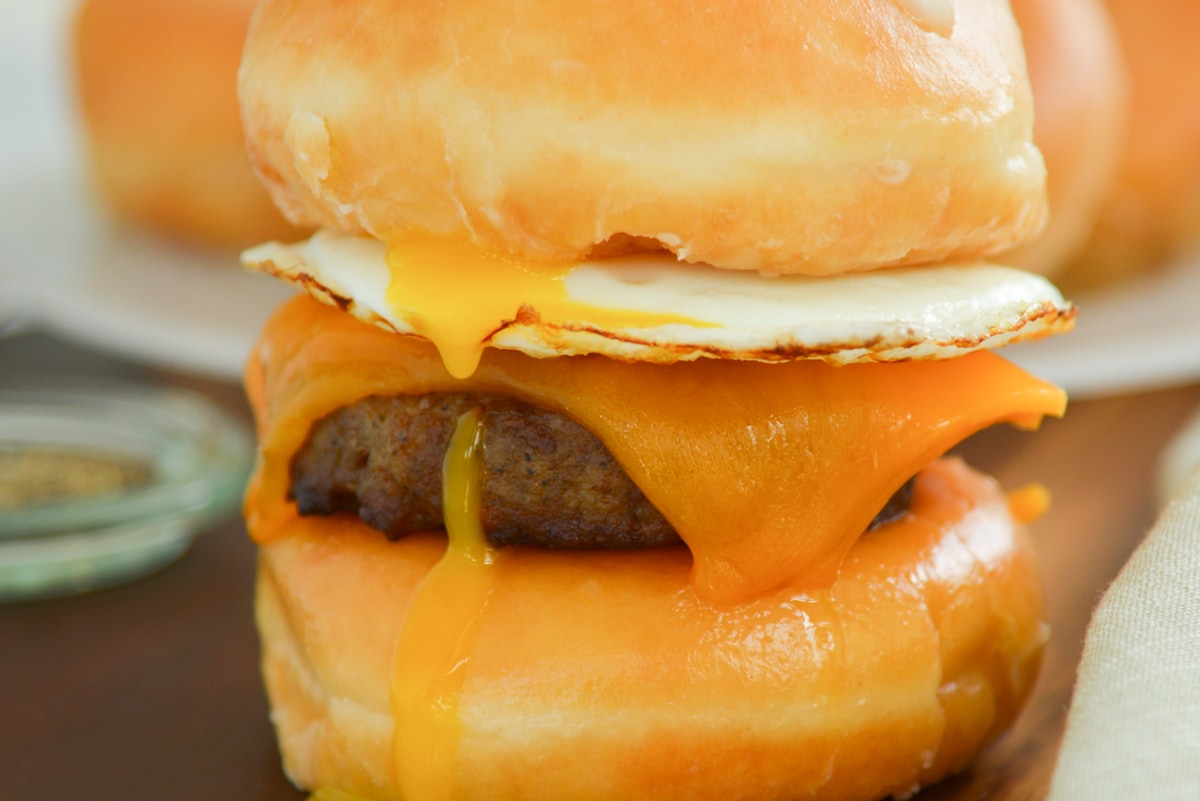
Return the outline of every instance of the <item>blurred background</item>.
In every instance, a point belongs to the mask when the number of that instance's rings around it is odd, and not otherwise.
[[[250,420],[238,386],[241,366],[259,326],[290,289],[239,267],[238,249],[254,242],[293,235],[258,184],[243,152],[235,89],[240,50],[253,4],[244,0],[51,2],[0,6],[0,87],[6,100],[0,121],[0,479],[9,489],[0,505],[0,599],[67,594],[119,582],[155,570],[185,552],[196,532],[235,516],[251,460]]]
[[[0,324],[0,742],[1,796],[30,799],[239,798],[301,799],[282,774],[261,685],[252,610],[254,551],[240,518],[240,497],[252,463],[252,421],[240,387],[241,364],[262,320],[290,289],[239,269],[237,248],[258,238],[286,236],[288,231],[252,181],[237,131],[233,80],[249,2],[80,3],[75,0],[0,3]]]

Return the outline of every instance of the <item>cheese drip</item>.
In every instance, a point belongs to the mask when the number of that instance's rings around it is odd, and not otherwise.
[[[488,339],[506,322],[528,314],[571,327],[608,329],[636,329],[679,323],[708,328],[711,324],[678,315],[600,307],[574,301],[568,295],[564,281],[575,265],[559,265],[530,262],[508,254],[486,253],[463,240],[427,238],[390,243],[387,258],[391,278],[386,295],[387,303],[405,315],[417,332],[435,344],[450,375],[463,379],[475,372]]]
[[[539,359],[490,348],[469,381],[448,376],[436,351],[423,341],[366,325],[303,296],[284,306],[268,324],[245,379],[258,422],[262,457],[252,492],[263,501],[247,506],[247,521],[260,540],[281,529],[270,522],[295,513],[287,500],[288,466],[316,419],[366,396],[442,392],[490,392],[506,394],[567,415],[595,434],[684,540],[693,554],[692,586],[706,602],[735,604],[786,585],[816,587],[831,584],[846,553],[884,503],[906,480],[970,434],[1000,421],[1035,428],[1043,415],[1063,413],[1065,394],[985,351],[950,360],[834,367],[817,361],[760,364],[711,359],[666,366],[590,357]]]
[[[460,416],[443,461],[443,507],[448,544],[445,554],[418,587],[405,616],[397,644],[392,676],[391,699],[396,725],[393,744],[397,781],[405,798],[417,801],[439,801],[450,797],[455,754],[461,731],[458,703],[480,621],[494,584],[494,553],[485,538],[480,517],[482,421],[477,412],[471,411]]]

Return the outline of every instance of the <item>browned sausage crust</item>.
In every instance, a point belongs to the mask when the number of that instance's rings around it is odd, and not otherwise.
[[[594,435],[566,416],[503,396],[456,393],[367,398],[338,410],[317,422],[291,464],[291,495],[302,515],[353,513],[391,539],[442,527],[442,459],[458,416],[473,407],[481,411],[483,423],[482,515],[484,530],[493,546],[522,545],[572,549],[596,548],[627,549],[679,544],[679,536]],[[890,500],[872,523],[873,528],[906,512],[912,482]]]

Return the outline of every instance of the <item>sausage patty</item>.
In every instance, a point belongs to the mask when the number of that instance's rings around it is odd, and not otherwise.
[[[302,516],[351,512],[390,538],[442,528],[442,460],[458,417],[473,407],[481,412],[483,464],[481,510],[484,531],[493,546],[524,545],[571,549],[597,548],[628,549],[680,543],[678,535],[596,437],[566,416],[504,396],[456,393],[417,396],[369,397],[337,410],[316,423],[291,465],[291,494]],[[876,515],[872,528],[906,513],[911,495],[911,481]]]

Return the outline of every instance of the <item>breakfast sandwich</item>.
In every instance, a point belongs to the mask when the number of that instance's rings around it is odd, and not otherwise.
[[[1010,492],[946,453],[971,433],[1001,421],[1028,428],[1064,410],[1064,393],[1002,360],[995,347],[1069,329],[1075,310],[1046,279],[985,261],[1037,232],[1045,222],[1044,164],[1032,140],[1032,106],[1019,33],[1004,0],[758,0],[742,3],[498,0],[488,3],[265,0],[252,22],[238,82],[251,159],[281,210],[319,232],[301,244],[268,243],[245,253],[245,263],[305,289],[269,320],[245,370],[259,435],[259,461],[244,504],[249,532],[260,548],[257,606],[266,684],[286,771],[296,784],[328,799],[869,799],[907,795],[961,768],[1011,722],[1032,687],[1046,633],[1034,560],[1025,528],[1046,504],[1039,489]]]

